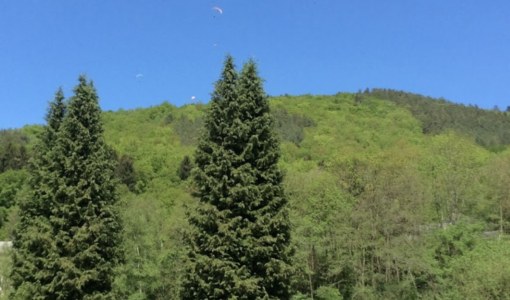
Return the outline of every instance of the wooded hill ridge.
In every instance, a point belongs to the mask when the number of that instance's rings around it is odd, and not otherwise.
[[[367,89],[363,92],[331,95],[274,96],[269,98],[271,110],[281,141],[280,168],[285,171],[284,185],[289,200],[292,225],[292,243],[296,250],[292,280],[295,300],[314,299],[510,299],[510,241],[507,236],[510,232],[510,116],[500,110],[486,110],[405,92],[385,89]],[[130,110],[106,111],[102,113],[106,143],[113,149],[112,155],[117,161],[116,175],[122,184],[117,188],[121,196],[126,262],[118,273],[115,289],[122,299],[178,299],[184,254],[182,233],[187,227],[184,211],[196,205],[189,176],[194,163],[193,156],[204,121],[203,116],[207,106],[199,102],[178,107],[165,102],[157,106]],[[28,124],[21,129],[0,130],[0,232],[2,240],[9,240],[17,217],[16,199],[22,192],[28,176],[25,167],[42,126]],[[4,277],[9,267],[8,260],[3,258],[0,271]],[[3,290],[9,290],[9,281],[0,283]]]

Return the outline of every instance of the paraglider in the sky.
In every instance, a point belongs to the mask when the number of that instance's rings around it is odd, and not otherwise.
[[[211,9],[216,10],[221,14],[223,13],[221,8],[217,7],[214,7]]]
[[[195,96],[192,96],[191,98],[192,102],[195,98]]]
[[[142,74],[138,74],[137,73],[136,78],[142,77],[144,75]]]

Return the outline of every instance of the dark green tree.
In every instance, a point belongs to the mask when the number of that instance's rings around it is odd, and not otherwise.
[[[10,275],[14,291],[11,295],[11,299],[46,299],[49,291],[48,287],[55,277],[49,263],[49,257],[54,250],[52,247],[51,230],[49,221],[54,197],[59,187],[56,183],[58,168],[57,156],[54,150],[56,141],[66,110],[63,93],[60,88],[56,93],[53,102],[49,103],[49,108],[46,118],[47,124],[40,136],[39,142],[34,148],[32,158],[28,165],[29,178],[28,185],[23,197],[19,198],[19,219],[14,231],[13,252],[13,267]]]
[[[287,199],[282,187],[283,174],[277,165],[280,156],[279,141],[274,130],[267,97],[265,93],[254,62],[246,63],[239,78],[231,55],[226,57],[221,77],[216,84],[209,110],[206,115],[204,131],[195,154],[196,169],[191,173],[197,188],[195,195],[199,200],[197,210],[187,216],[193,229],[189,232],[188,241],[190,247],[183,282],[181,299],[244,299],[248,300],[269,299],[290,299],[290,260],[293,252],[290,246],[290,226],[287,207]]]
[[[134,160],[132,156],[127,155],[123,154],[118,161],[115,171],[116,175],[120,182],[126,185],[131,192],[135,192],[137,179],[135,170],[134,165]]]
[[[190,176],[192,168],[194,166],[192,161],[189,156],[186,155],[179,165],[179,168],[177,172],[179,177],[181,180],[185,180]]]
[[[289,141],[293,143],[298,147],[303,140],[305,136],[304,132],[304,128],[309,127],[315,127],[316,125],[314,121],[310,118],[305,115],[289,114],[285,108],[276,108],[271,111],[274,121],[274,126],[276,131],[280,136],[282,141]]]
[[[355,93],[354,101],[354,105],[356,106],[362,103],[364,99],[364,95],[361,91],[361,90],[360,88],[356,94]]]
[[[26,148],[23,144],[16,144],[12,142],[8,142],[3,151],[0,151],[0,173],[4,172],[8,170],[19,170],[23,168],[26,164],[28,160],[28,156]]]
[[[44,261],[43,278],[51,278],[50,282],[38,280],[39,276],[35,275],[37,285],[28,292],[20,293],[22,299],[35,299],[29,295],[32,290],[40,291],[41,299],[55,300],[74,299],[113,299],[112,288],[114,277],[114,269],[123,259],[123,252],[121,248],[121,221],[116,207],[117,197],[115,192],[116,182],[114,178],[115,163],[111,158],[111,152],[104,140],[98,96],[92,82],[88,82],[83,74],[79,79],[79,84],[74,89],[75,96],[70,98],[64,118],[56,133],[52,134],[53,146],[41,155],[51,161],[48,179],[33,193],[46,200],[44,204],[30,204],[35,214],[41,214],[44,225],[48,219],[48,232],[45,231],[43,237],[50,237],[47,248],[43,248],[44,253],[39,253],[38,259]],[[29,246],[33,242],[28,234],[25,240]],[[34,168],[37,172],[40,168],[35,164]]]
[[[85,75],[80,75],[78,84],[74,89],[75,96],[70,98],[66,114],[59,132],[55,148],[58,157],[56,161],[61,162],[55,182],[58,186],[51,215],[51,225],[54,248],[49,260],[56,275],[49,287],[50,293],[48,299],[112,299],[111,289],[114,278],[114,269],[123,259],[123,252],[121,248],[121,232],[122,226],[116,205],[118,199],[115,192],[116,182],[114,178],[115,163],[111,158],[110,150],[104,141],[100,109],[96,90],[92,82],[87,82]]]

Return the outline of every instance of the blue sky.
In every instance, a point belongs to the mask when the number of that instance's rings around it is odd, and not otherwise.
[[[85,73],[95,81],[103,110],[127,109],[157,105],[166,101],[178,106],[191,102],[191,95],[206,103],[220,73],[225,53],[231,53],[239,67],[252,56],[258,63],[261,76],[266,80],[265,89],[269,95],[331,94],[356,91],[368,87],[393,88],[447,99],[456,102],[476,104],[486,109],[497,105],[504,110],[510,102],[510,0],[481,1],[477,0],[358,0],[354,1],[328,0],[194,0],[179,1],[159,0],[30,0],[0,1],[0,128],[20,127],[26,124],[42,123],[47,106],[58,86],[63,86],[66,96],[70,96],[79,75]],[[212,9],[216,5],[223,10],[223,15]]]

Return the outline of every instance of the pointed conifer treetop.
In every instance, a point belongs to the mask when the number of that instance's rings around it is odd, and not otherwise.
[[[121,247],[121,231],[122,225],[116,207],[118,199],[115,191],[116,181],[114,177],[115,164],[111,158],[111,153],[104,140],[98,96],[92,82],[88,83],[85,75],[80,75],[78,84],[74,89],[75,96],[70,98],[65,116],[59,132],[54,150],[57,156],[55,161],[60,163],[58,172],[54,181],[58,186],[50,219],[55,250],[51,255],[51,263],[55,276],[48,289],[51,291],[48,299],[112,299],[111,291],[114,278],[113,268],[124,259]]]
[[[54,133],[58,132],[60,126],[64,118],[66,111],[65,97],[63,93],[62,88],[59,88],[55,94],[54,101],[49,103],[49,106],[47,114],[45,118],[49,130],[45,131],[45,133]],[[53,137],[48,137],[46,138],[50,139]]]
[[[234,105],[237,100],[237,86],[238,74],[235,69],[235,65],[232,56],[227,55],[221,75],[219,80],[216,82],[214,91],[212,94],[210,108],[205,117],[204,125],[206,129],[204,133],[206,137],[202,138],[202,142],[213,142],[216,144],[221,144],[223,136],[226,134],[226,125],[224,122],[229,118],[225,114],[227,105]]]
[[[291,257],[294,251],[290,246],[291,232],[287,203],[287,199],[282,186],[283,174],[277,165],[280,157],[280,146],[278,136],[274,130],[273,119],[270,114],[270,108],[268,98],[263,88],[263,80],[259,77],[256,63],[251,60],[243,66],[239,81],[239,101],[244,109],[240,110],[244,116],[242,122],[250,128],[246,134],[248,140],[247,147],[243,149],[244,161],[250,165],[254,175],[252,181],[257,188],[252,192],[253,197],[246,197],[241,191],[239,201],[246,201],[245,205],[249,207],[250,215],[255,220],[250,225],[252,242],[255,248],[250,260],[257,262],[256,266],[252,270],[256,277],[262,280],[260,284],[265,290],[269,299],[290,299],[290,293]]]
[[[272,128],[272,121],[269,111],[269,104],[256,70],[256,65],[251,61],[244,67],[240,77],[237,72],[231,56],[227,56],[221,76],[212,95],[212,102],[206,116],[204,132],[195,154],[196,167],[191,175],[198,190],[195,195],[199,201],[197,211],[188,215],[189,221],[193,228],[189,236],[190,251],[181,295],[183,299],[290,299],[289,283],[290,259],[290,229],[286,207],[286,200],[281,184],[283,177],[277,165],[279,154],[278,138]]]
[[[10,295],[12,299],[42,300],[47,298],[48,287],[54,276],[50,266],[48,258],[52,251],[52,244],[51,229],[49,220],[51,215],[53,197],[58,189],[58,185],[55,185],[56,173],[58,169],[58,163],[54,160],[56,156],[54,150],[55,143],[66,111],[63,92],[60,88],[55,94],[54,101],[49,103],[49,108],[45,119],[47,123],[42,132],[39,140],[32,152],[32,157],[27,168],[29,175],[28,185],[23,197],[19,198],[18,204],[19,208],[19,218],[15,229],[13,245],[15,251],[12,252],[12,267],[10,276],[12,281],[13,291]]]
[[[32,192],[35,193],[32,197],[34,201],[38,198],[38,205],[36,214],[49,218],[50,204],[51,200],[48,196],[54,194],[48,190],[56,187],[51,182],[58,163],[54,160],[58,157],[53,149],[55,145],[60,128],[66,113],[66,109],[67,105],[65,99],[62,88],[59,88],[54,95],[54,101],[48,103],[49,105],[45,119],[47,123],[44,128],[41,134],[39,143],[34,148],[32,158],[27,168],[31,175],[29,183]]]

